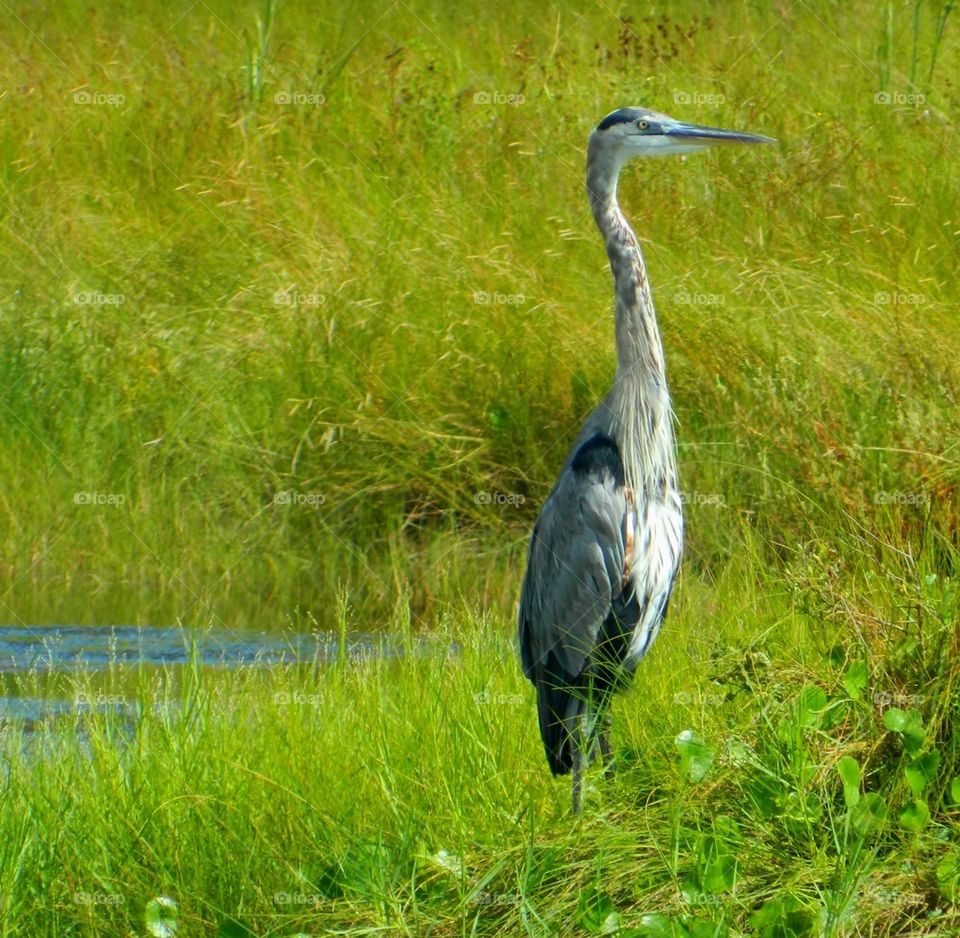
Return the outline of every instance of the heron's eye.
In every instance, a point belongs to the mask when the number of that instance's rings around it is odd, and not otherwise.
[[[642,131],[648,130],[649,124],[646,120],[639,120],[637,123],[637,127]]]

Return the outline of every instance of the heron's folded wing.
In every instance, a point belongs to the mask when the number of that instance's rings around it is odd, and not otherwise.
[[[566,675],[578,676],[597,641],[598,633],[614,598],[620,594],[624,563],[624,520],[628,506],[621,480],[610,472],[580,471],[567,467],[544,505],[533,534],[520,606],[520,634],[522,662],[525,674],[533,681],[536,666],[543,667],[551,653]]]

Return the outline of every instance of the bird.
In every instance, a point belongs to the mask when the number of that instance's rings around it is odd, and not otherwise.
[[[691,153],[718,145],[776,143],[771,137],[682,122],[654,110],[625,106],[605,116],[588,137],[586,189],[592,215],[604,241],[615,287],[616,374],[611,388],[584,422],[541,509],[531,536],[519,607],[519,639],[522,670],[536,689],[539,730],[552,775],[572,774],[572,812],[580,813],[583,769],[600,753],[608,777],[615,771],[609,737],[611,695],[627,686],[660,632],[681,560],[684,527],[671,402],[666,376],[664,351],[640,242],[618,204],[618,183],[622,167],[632,158]]]

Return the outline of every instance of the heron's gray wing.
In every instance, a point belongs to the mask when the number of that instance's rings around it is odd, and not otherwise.
[[[586,442],[564,469],[554,489],[544,505],[531,540],[527,571],[520,602],[520,638],[522,663],[526,676],[534,682],[544,669],[559,667],[570,680],[581,674],[587,658],[597,644],[598,634],[615,598],[620,595],[624,568],[626,515],[630,509],[624,485],[619,450],[611,439],[599,435]]]

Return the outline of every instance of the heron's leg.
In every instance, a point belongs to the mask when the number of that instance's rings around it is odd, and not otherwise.
[[[581,719],[577,719],[573,730],[571,742],[572,748],[572,805],[574,814],[579,814],[581,809],[581,795],[583,762],[582,733]]]
[[[600,721],[599,736],[599,742],[601,757],[605,767],[604,771],[605,777],[609,779],[614,777],[615,773],[615,767],[610,740],[611,715],[608,709],[602,717]]]

